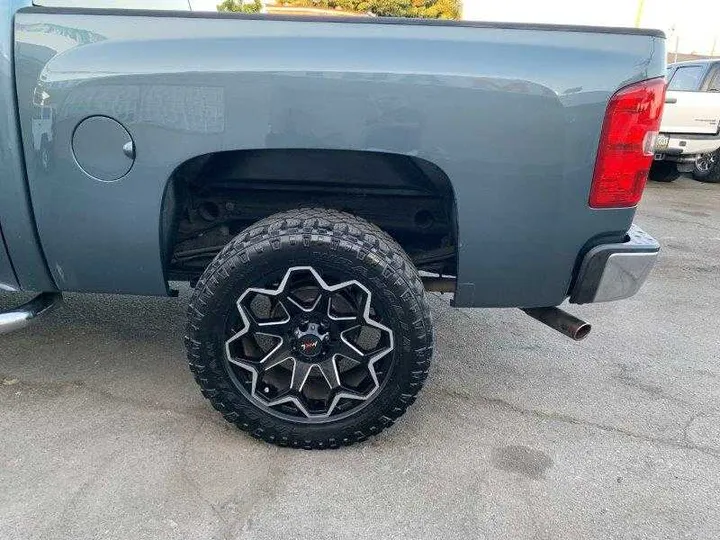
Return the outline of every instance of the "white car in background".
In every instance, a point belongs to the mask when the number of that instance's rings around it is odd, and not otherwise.
[[[683,172],[692,172],[696,179],[709,182],[720,182],[720,89],[720,59],[683,62],[669,65],[667,74],[668,86],[660,131],[655,143],[655,160],[651,174],[651,179],[659,181],[673,181]]]

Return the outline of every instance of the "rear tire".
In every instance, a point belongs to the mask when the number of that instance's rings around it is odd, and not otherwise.
[[[664,161],[654,161],[651,167],[649,175],[649,180],[657,182],[674,182],[681,174],[677,169],[676,163]]]
[[[693,176],[697,181],[709,183],[720,183],[720,149],[712,153],[704,154],[696,161],[693,171]]]
[[[273,215],[244,230],[219,253],[200,278],[189,306],[186,345],[190,367],[207,400],[230,422],[258,438],[277,445],[315,449],[332,448],[361,441],[393,424],[414,400],[427,375],[433,348],[433,338],[429,304],[418,272],[400,246],[378,227],[347,213],[323,209],[301,209]],[[376,332],[377,344],[365,346],[358,342],[366,328]],[[344,302],[347,306],[341,315],[340,304]]]

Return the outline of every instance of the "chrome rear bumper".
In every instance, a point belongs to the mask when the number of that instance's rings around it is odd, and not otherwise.
[[[578,304],[618,300],[632,296],[640,289],[656,262],[659,250],[658,242],[634,224],[627,234],[627,242],[601,245],[592,249],[585,255],[570,295],[570,302]]]

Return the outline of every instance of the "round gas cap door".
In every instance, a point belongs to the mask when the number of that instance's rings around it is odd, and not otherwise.
[[[76,160],[81,169],[90,176],[101,181],[115,181],[124,176],[131,168],[134,162],[135,153],[133,140],[127,130],[118,122],[111,118],[103,116],[93,116],[82,121],[77,127],[73,135],[72,144],[73,152]]]

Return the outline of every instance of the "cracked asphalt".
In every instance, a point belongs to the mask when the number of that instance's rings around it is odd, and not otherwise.
[[[346,539],[569,539],[720,538],[720,187],[682,179],[672,184],[650,184],[635,221],[661,241],[663,254],[649,281],[635,298],[620,302],[567,308],[595,326],[588,340],[576,344],[515,310],[454,310],[442,296],[432,296],[437,342],[434,367],[419,400],[395,426],[369,442],[336,451],[314,452],[281,449],[261,443],[227,425],[201,396],[186,367],[181,341],[188,290],[183,288],[179,299],[67,295],[66,306],[35,326],[0,338],[0,529],[1,539]],[[3,307],[17,299],[2,297]]]

